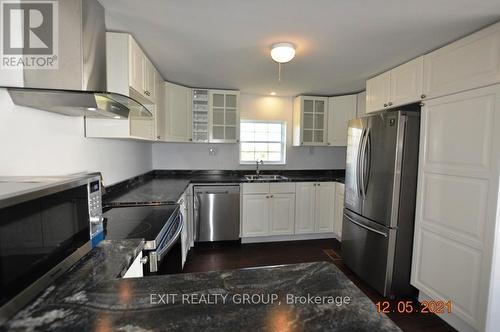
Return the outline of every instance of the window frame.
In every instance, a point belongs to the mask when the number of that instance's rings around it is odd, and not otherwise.
[[[281,144],[282,148],[281,155],[281,161],[264,161],[264,164],[271,165],[286,165],[286,155],[287,145],[286,141],[287,133],[286,121],[282,120],[259,120],[241,119],[240,122],[240,133],[238,154],[239,164],[242,165],[254,165],[257,161],[243,161],[241,158],[241,151],[242,143],[276,143],[278,142],[264,141],[243,141],[241,138],[241,132],[242,134],[241,125],[243,123],[263,123],[280,124],[282,129],[281,138]]]

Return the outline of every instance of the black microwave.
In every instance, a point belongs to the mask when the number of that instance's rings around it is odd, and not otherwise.
[[[101,191],[101,176],[97,173],[59,177],[0,177],[0,325],[18,311],[77,261],[92,249],[103,238]]]

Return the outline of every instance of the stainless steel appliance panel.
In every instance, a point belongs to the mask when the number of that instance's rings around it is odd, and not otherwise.
[[[195,241],[198,242],[234,240],[239,240],[240,220],[239,186],[233,186],[194,186],[195,232]]]
[[[362,197],[360,188],[360,179],[358,175],[360,168],[360,157],[362,139],[364,135],[367,122],[367,118],[358,118],[349,121],[348,130],[346,162],[345,191],[345,207],[357,213],[361,213],[362,209]]]
[[[399,194],[399,185],[401,173],[401,163],[402,147],[404,136],[404,127],[406,116],[401,114],[401,112],[384,112],[366,118],[367,124],[361,145],[360,158],[360,173],[361,190],[363,198],[362,215],[367,218],[384,225],[391,227],[395,227],[397,222],[397,218],[392,218],[394,210],[397,210]]]
[[[392,271],[388,271],[392,266],[394,248],[396,230],[384,227],[363,217],[345,211],[343,219],[342,250],[343,259],[347,266],[376,290],[386,296],[386,291],[390,285],[392,275]]]

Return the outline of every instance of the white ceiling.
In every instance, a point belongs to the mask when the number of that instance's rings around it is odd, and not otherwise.
[[[500,20],[500,0],[268,0],[178,0],[174,1],[156,0],[141,1],[133,0],[100,0],[106,9],[106,22],[108,30],[129,32],[133,34],[166,80],[194,87],[227,88],[238,89],[247,93],[267,94],[274,90],[280,95],[312,94],[335,95],[363,90],[366,79],[496,21]],[[283,82],[277,83],[277,64],[270,59],[270,47],[274,42],[293,42],[297,47],[297,57],[283,68]]]

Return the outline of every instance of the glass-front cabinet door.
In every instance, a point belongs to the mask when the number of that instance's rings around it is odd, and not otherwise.
[[[210,125],[209,136],[209,141],[217,143],[237,143],[239,139],[239,91],[210,90],[209,94],[210,116],[209,127]]]
[[[327,98],[323,97],[310,97],[304,96],[302,99],[302,136],[301,145],[327,145],[327,134],[326,130],[327,118]]]

